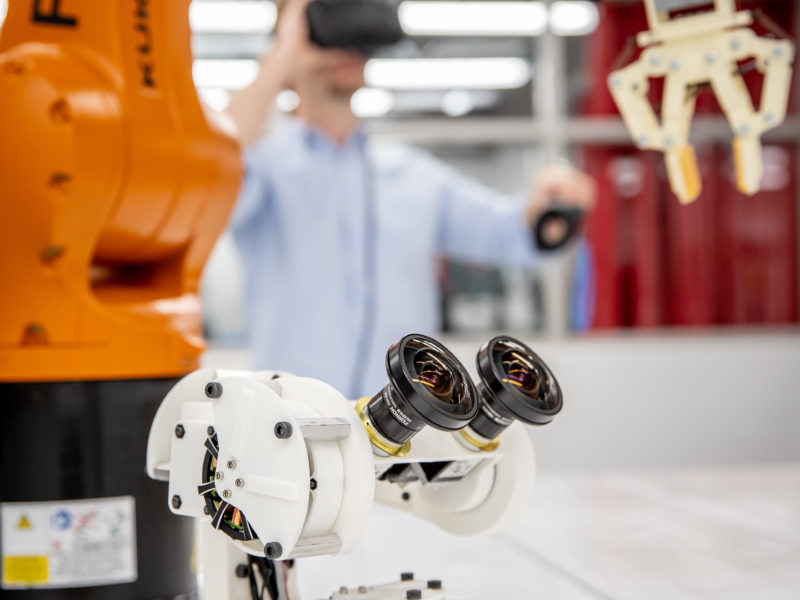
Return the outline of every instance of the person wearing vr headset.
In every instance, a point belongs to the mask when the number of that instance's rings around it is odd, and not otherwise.
[[[439,329],[438,257],[446,256],[482,265],[535,267],[547,253],[537,249],[532,230],[555,196],[568,208],[590,211],[595,203],[595,183],[589,176],[567,165],[550,166],[537,174],[525,203],[485,188],[418,149],[377,145],[368,139],[350,107],[351,96],[365,84],[364,73],[369,51],[400,30],[394,6],[378,0],[288,0],[280,2],[274,47],[262,60],[256,81],[233,97],[228,111],[238,126],[245,151],[245,178],[230,225],[245,274],[245,313],[257,368],[269,368],[322,379],[354,399],[377,386],[385,377],[383,349],[410,331],[435,335]],[[293,115],[265,138],[261,133],[279,92],[289,87],[297,92],[300,102]],[[368,14],[373,24],[359,23]]]

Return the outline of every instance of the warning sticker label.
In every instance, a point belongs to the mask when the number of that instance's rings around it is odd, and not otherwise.
[[[0,548],[2,575],[2,589],[28,588],[52,588],[102,585],[133,582],[137,577],[135,525],[135,502],[132,496],[53,502],[0,503]]]

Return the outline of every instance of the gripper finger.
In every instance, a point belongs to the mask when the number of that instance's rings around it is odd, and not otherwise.
[[[701,180],[695,151],[693,145],[686,144],[675,148],[670,149],[665,152],[665,160],[671,188],[682,204],[688,204],[696,200],[700,193],[702,188]]]
[[[753,195],[759,190],[763,172],[762,148],[760,138],[755,136],[736,136],[732,144],[736,178],[736,183],[739,190],[748,195]]]

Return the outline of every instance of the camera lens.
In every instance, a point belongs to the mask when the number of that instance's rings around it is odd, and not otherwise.
[[[386,365],[389,382],[375,397],[361,399],[356,407],[363,421],[373,445],[385,453],[400,456],[409,450],[409,440],[426,425],[448,431],[455,431],[460,429],[476,416],[478,409],[477,392],[463,365],[442,345],[432,338],[418,334],[412,334],[404,337],[387,351]]]
[[[507,336],[497,336],[481,348],[477,357],[477,366],[480,382],[477,387],[480,400],[480,408],[477,415],[461,433],[462,438],[467,440],[471,445],[480,449],[491,450],[497,446],[497,436],[516,419],[529,424],[541,425],[549,423],[562,408],[563,401],[561,389],[556,379],[544,361],[522,342]]]

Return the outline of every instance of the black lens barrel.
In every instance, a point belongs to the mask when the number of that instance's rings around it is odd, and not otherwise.
[[[425,424],[419,420],[414,418],[398,408],[403,405],[402,398],[398,398],[399,394],[390,383],[384,388],[368,403],[367,408],[371,421],[382,435],[390,441],[399,445],[403,444],[416,434]]]
[[[494,439],[515,420],[534,425],[548,424],[563,407],[563,397],[558,381],[544,361],[525,344],[509,336],[496,336],[480,349],[477,356],[477,368],[480,380],[478,391],[480,399],[480,409],[476,417],[469,423],[469,429],[488,440]]]
[[[486,393],[482,384],[478,384],[478,392],[481,399],[480,407],[477,415],[469,425],[470,429],[484,438],[491,440],[495,438],[515,420],[509,411],[504,410],[502,406],[492,405],[492,396]]]
[[[367,402],[365,409],[369,419],[369,425],[391,444],[401,446],[426,425],[445,431],[455,431],[461,429],[476,416],[478,409],[478,398],[476,389],[465,369],[455,356],[440,343],[432,338],[419,334],[411,334],[404,337],[387,351],[386,365],[389,382],[380,392]]]

